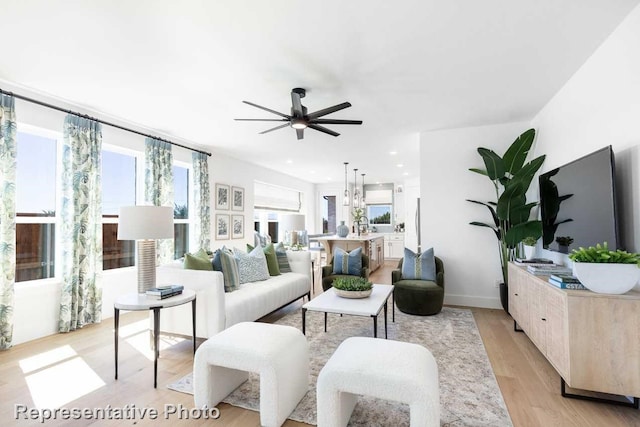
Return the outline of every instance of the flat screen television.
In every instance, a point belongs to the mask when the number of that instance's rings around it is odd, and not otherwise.
[[[549,250],[566,253],[575,248],[593,246],[597,243],[607,242],[611,249],[618,249],[618,237],[614,175],[614,156],[612,147],[608,146],[539,176],[541,218],[543,225],[543,247]]]

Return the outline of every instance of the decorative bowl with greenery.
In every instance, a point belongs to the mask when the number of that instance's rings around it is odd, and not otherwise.
[[[569,257],[574,263],[573,267],[574,273],[586,288],[596,293],[621,294],[626,293],[634,287],[640,277],[640,254],[627,252],[619,249],[614,251],[608,248],[607,242],[586,248],[581,247],[572,251]]]
[[[535,246],[538,240],[537,238],[530,236],[529,236],[524,239],[523,239],[522,243],[526,246]]]
[[[615,251],[609,249],[606,241],[602,245],[598,243],[595,247],[584,248],[574,249],[569,256],[571,260],[577,263],[602,263],[625,264],[635,264],[640,268],[640,253],[631,253],[619,249]]]
[[[357,276],[353,276],[351,277],[339,277],[334,280],[332,285],[336,294],[339,296],[347,298],[364,298],[369,296],[372,291],[372,283],[361,277]]]

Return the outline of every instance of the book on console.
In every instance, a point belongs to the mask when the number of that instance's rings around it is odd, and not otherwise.
[[[552,285],[561,289],[583,290],[587,290],[586,289],[581,283],[572,283],[562,282],[549,278],[548,282]]]
[[[554,264],[552,260],[544,258],[538,258],[526,259],[516,258],[515,263],[517,265],[552,265]]]
[[[580,280],[576,277],[570,274],[552,274],[551,276],[550,274],[550,279],[554,280],[561,283],[576,283],[581,284]]]
[[[566,267],[557,265],[535,266],[527,266],[527,271],[535,275],[541,275],[562,274],[571,275],[572,270]]]

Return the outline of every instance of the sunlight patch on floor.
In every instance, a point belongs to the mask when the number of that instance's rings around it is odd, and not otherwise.
[[[151,334],[146,331],[131,336],[124,341],[138,351],[148,359],[152,361],[154,360],[154,354],[152,349]],[[163,350],[183,341],[185,341],[185,338],[161,335],[159,339],[159,345],[161,354]]]
[[[141,332],[148,331],[150,328],[150,323],[148,319],[144,319],[139,321],[131,323],[127,325],[119,325],[119,336],[125,338],[137,334]]]
[[[30,391],[34,404],[38,408],[58,408],[96,390],[101,387],[106,386],[104,382],[81,357],[76,357],[65,362],[59,363],[47,368],[26,376],[26,381]]]
[[[25,374],[35,371],[73,357],[77,356],[76,351],[72,349],[70,345],[66,345],[20,360],[19,365]]]

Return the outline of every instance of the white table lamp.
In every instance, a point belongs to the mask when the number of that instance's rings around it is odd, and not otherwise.
[[[160,206],[129,206],[119,208],[118,240],[137,240],[138,292],[142,294],[156,286],[156,244],[155,240],[160,239],[174,238],[173,215],[173,208]]]
[[[302,214],[285,214],[280,216],[279,223],[279,228],[282,232],[285,244],[291,246],[302,245],[306,244],[305,240],[306,235],[305,222],[305,216]]]

